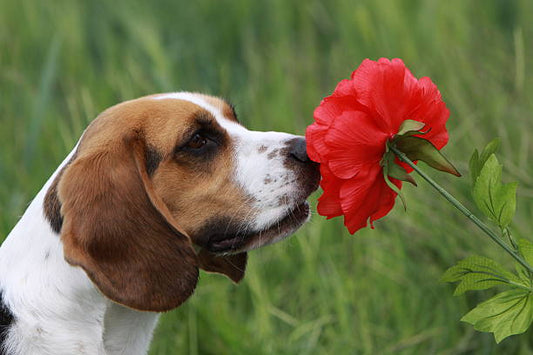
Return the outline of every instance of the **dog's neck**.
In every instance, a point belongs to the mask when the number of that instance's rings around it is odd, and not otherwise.
[[[20,220],[0,248],[0,289],[6,310],[13,316],[13,320],[4,333],[5,340],[3,345],[7,354],[58,354],[58,348],[65,354],[146,354],[158,317],[157,313],[134,311],[111,302],[99,292],[81,268],[69,265],[64,259],[63,248],[59,235],[54,232],[44,215],[43,206],[45,194],[57,174],[70,159],[72,152],[59,167],[32,202]]]

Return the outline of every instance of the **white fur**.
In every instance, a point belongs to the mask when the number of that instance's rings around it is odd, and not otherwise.
[[[155,313],[135,311],[114,303],[101,294],[81,268],[71,266],[65,261],[60,237],[54,233],[44,215],[43,204],[46,193],[58,173],[74,154],[75,147],[50,178],[29,206],[25,213],[0,247],[0,286],[6,306],[15,316],[15,324],[9,328],[6,353],[20,355],[122,354],[133,355],[146,353],[159,315]],[[283,166],[284,158],[277,153],[286,146],[287,142],[297,136],[282,133],[249,131],[240,125],[223,117],[220,108],[214,107],[197,95],[189,93],[172,93],[158,96],[154,99],[178,99],[190,101],[208,110],[229,133],[235,145],[236,168],[235,179],[249,195],[253,197],[254,207],[250,212],[250,228],[259,229],[266,227],[285,215],[295,202],[291,199],[296,193],[293,172]],[[285,197],[285,203],[279,203]]]

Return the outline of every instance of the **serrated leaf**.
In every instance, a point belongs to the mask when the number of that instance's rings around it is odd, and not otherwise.
[[[526,286],[516,275],[506,270],[499,264],[491,259],[481,256],[473,255],[459,262],[454,266],[448,269],[442,276],[441,281],[446,282],[456,282],[460,281],[455,290],[454,295],[460,295],[467,291],[474,290],[482,290],[501,285],[505,285],[525,288]]]
[[[432,143],[425,139],[418,137],[404,135],[397,137],[394,141],[394,143],[398,149],[404,153],[412,161],[421,160],[433,168],[442,171],[458,176],[462,176],[446,157],[440,153],[440,152]]]
[[[503,228],[507,227],[511,222],[515,212],[516,206],[516,193],[517,183],[502,184],[501,179],[502,167],[493,153],[487,160],[481,170],[479,175],[476,180],[473,191],[473,195],[475,203],[484,214],[496,223]]]
[[[475,149],[470,159],[469,164],[469,169],[472,181],[471,180],[472,189],[475,185],[475,183],[479,174],[480,170],[481,170],[479,162],[479,154],[477,149]]]
[[[515,270],[518,277],[520,279],[522,284],[527,285],[531,288],[531,280],[529,274],[529,273],[521,264],[517,263],[515,263]]]
[[[469,163],[470,173],[472,181],[472,187],[474,186],[482,168],[490,156],[498,151],[500,144],[500,138],[495,138],[486,145],[481,153],[479,153],[476,148],[472,155]]]
[[[479,158],[480,168],[482,167],[491,155],[496,153],[498,150],[500,146],[500,140],[499,138],[495,138],[487,144],[481,153]]]
[[[479,305],[465,315],[461,320],[474,326],[475,330],[486,332],[492,332],[497,343],[499,343],[508,336],[525,332],[533,321],[532,296],[531,291],[520,289],[511,289],[500,293]]]
[[[516,194],[518,183],[513,181],[512,183],[502,184],[500,189],[498,195],[496,202],[500,206],[497,206],[495,212],[497,217],[498,223],[502,228],[506,228],[512,221],[516,210]]]
[[[533,265],[533,243],[530,241],[526,239],[522,238],[522,239],[518,240],[518,248],[519,252],[523,257],[525,260],[529,265]]]

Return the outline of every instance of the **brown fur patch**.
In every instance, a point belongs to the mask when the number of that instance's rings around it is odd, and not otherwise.
[[[228,102],[217,97],[209,96],[210,95],[197,94],[201,97],[209,104],[213,106],[221,111],[224,117],[231,121],[238,122],[237,116],[233,106],[229,103]]]
[[[238,119],[237,114],[233,105],[229,103],[226,103],[224,106],[222,111],[224,116],[232,121],[239,122]]]

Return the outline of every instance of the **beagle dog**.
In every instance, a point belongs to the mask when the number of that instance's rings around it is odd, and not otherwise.
[[[244,275],[248,251],[280,240],[295,232],[310,216],[307,198],[317,188],[320,177],[316,164],[308,160],[305,138],[284,133],[250,131],[239,124],[232,106],[218,98],[195,93],[181,92],[148,96],[122,103],[107,109],[90,124],[75,147],[40,191],[0,248],[0,354],[146,354],[159,313],[178,307],[192,294],[198,281],[199,269],[224,274],[237,283]]]

